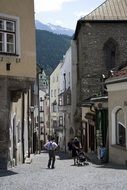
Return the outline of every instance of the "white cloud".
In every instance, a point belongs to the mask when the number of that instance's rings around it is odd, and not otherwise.
[[[44,1],[40,0],[34,0],[35,7],[35,11],[36,13],[41,12],[45,12],[52,11],[61,10],[63,3],[76,1],[78,0],[42,0]]]
[[[93,10],[89,10],[87,11],[83,11],[75,12],[74,15],[78,18],[84,17],[85,16],[91,12]]]

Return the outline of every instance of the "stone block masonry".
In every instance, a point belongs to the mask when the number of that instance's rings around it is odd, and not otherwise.
[[[85,21],[84,24],[83,22],[79,31],[77,40],[78,42],[78,62],[78,92],[80,92],[80,95],[79,100],[83,100],[83,99],[87,98],[93,94],[99,94],[101,89],[101,85],[100,80],[101,74],[108,74],[109,69],[110,65],[110,62],[106,60],[104,48],[107,41],[109,40],[113,40],[114,41],[116,46],[116,51],[110,53],[114,53],[115,59],[115,67],[117,67],[127,62],[127,53],[126,55],[127,49],[127,22],[112,21],[106,22],[102,21],[98,22],[94,21]]]

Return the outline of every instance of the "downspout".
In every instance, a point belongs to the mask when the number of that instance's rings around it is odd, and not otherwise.
[[[39,92],[40,88],[39,81],[39,74],[43,73],[42,72],[38,72],[40,73],[37,73],[37,80],[38,94],[37,92],[38,96],[37,99],[38,97],[38,149],[40,155],[41,152],[40,139],[40,97]]]
[[[65,140],[65,154],[66,152],[66,139],[67,141],[66,136],[66,109],[64,112],[64,132],[65,138],[64,136]],[[64,106],[66,103],[65,104],[65,99],[66,85],[66,73],[62,74],[64,75]]]
[[[28,89],[27,98],[27,123],[28,127],[27,125],[28,129],[28,158],[30,158],[30,133],[29,135],[30,131],[29,126],[30,125],[29,118],[29,91]]]
[[[64,91],[66,91],[66,73],[62,74],[64,75]]]
[[[24,164],[25,159],[24,161],[24,91],[22,94],[22,161]]]

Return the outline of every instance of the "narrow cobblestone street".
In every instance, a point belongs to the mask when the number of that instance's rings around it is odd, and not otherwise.
[[[118,168],[108,165],[98,165],[90,164],[86,166],[73,166],[73,159],[67,159],[61,158],[57,156],[56,159],[56,165],[55,169],[47,169],[47,165],[48,153],[42,153],[39,155],[34,155],[33,160],[31,164],[25,164],[15,167],[11,169],[7,172],[0,172],[0,190],[127,190],[127,169],[123,168]]]

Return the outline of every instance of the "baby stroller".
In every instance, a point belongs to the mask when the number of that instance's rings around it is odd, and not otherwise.
[[[84,165],[88,165],[87,161],[86,163],[87,160],[84,152],[80,151],[77,156],[77,165],[80,166]]]

